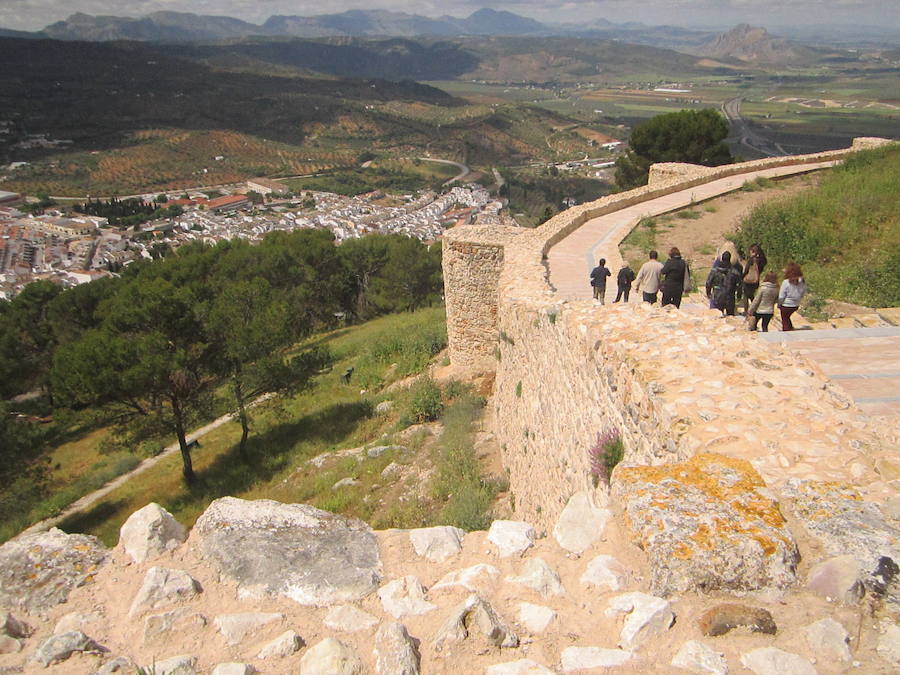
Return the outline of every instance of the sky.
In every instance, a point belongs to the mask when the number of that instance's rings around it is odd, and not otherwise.
[[[866,25],[900,29],[900,0],[373,0],[332,0],[327,4],[317,0],[0,0],[0,27],[24,30],[36,30],[76,12],[91,14],[138,17],[155,11],[164,10],[231,16],[259,24],[270,16],[277,14],[310,16],[327,12],[334,13],[350,9],[384,9],[431,16],[449,15],[465,16],[482,7],[505,10],[546,22],[580,22],[602,18],[615,22],[638,21],[651,25],[667,24],[701,28],[722,28],[744,23],[765,27],[823,25]]]

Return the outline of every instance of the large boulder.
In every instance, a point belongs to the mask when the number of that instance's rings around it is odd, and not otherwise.
[[[813,537],[819,540],[827,556],[851,556],[859,564],[863,583],[874,581],[870,577],[879,567],[880,558],[887,557],[900,564],[900,531],[882,512],[876,504],[864,500],[855,488],[847,484],[832,482],[790,480],[781,491],[795,517]],[[887,591],[895,602],[900,602],[900,585],[890,583]]]
[[[194,529],[204,553],[224,575],[237,581],[241,597],[284,596],[306,606],[326,606],[360,599],[377,589],[381,578],[381,564],[376,539],[370,527],[361,521],[336,515],[302,504],[284,504],[269,500],[248,501],[227,497],[214,501],[197,521]]]
[[[646,552],[651,572],[650,587],[654,594],[721,591],[743,592],[769,588],[784,588],[794,582],[799,551],[776,501],[759,475],[747,461],[709,453],[698,455],[682,463],[660,466],[618,467],[612,478],[612,497],[621,507],[626,531],[631,540]]]
[[[156,503],[150,503],[132,514],[121,527],[119,543],[135,562],[145,562],[175,548],[186,540],[186,529],[165,509]]]
[[[108,551],[95,537],[78,534],[67,534],[58,529],[54,528],[49,531],[17,538],[0,546],[0,607],[22,610],[28,613],[39,614],[66,601],[71,590],[90,582],[96,573],[108,560]]]

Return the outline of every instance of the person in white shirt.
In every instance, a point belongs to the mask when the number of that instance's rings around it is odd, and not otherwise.
[[[790,317],[798,309],[800,302],[807,290],[800,266],[794,262],[790,262],[784,270],[785,278],[779,290],[778,303],[780,310],[782,326],[782,331],[793,331],[794,327]]]
[[[658,261],[658,252],[652,249],[649,253],[649,260],[642,265],[635,280],[635,290],[642,290],[642,300],[652,304],[656,302],[660,285],[661,271],[664,265]]]

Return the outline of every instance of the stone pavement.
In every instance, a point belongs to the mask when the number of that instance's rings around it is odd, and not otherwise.
[[[900,326],[884,326],[869,328],[851,328],[828,330],[759,333],[760,337],[767,342],[782,343],[817,363],[828,377],[844,389],[861,409],[870,414],[900,417]]]
[[[641,219],[679,209],[738,189],[746,182],[761,177],[771,178],[803,173],[818,169],[834,166],[835,161],[777,167],[723,178],[679,192],[643,202],[590,220],[550,249],[548,255],[549,281],[562,299],[589,299],[593,296],[589,283],[590,271],[601,257],[606,259],[608,267],[613,274],[608,281],[606,291],[606,303],[612,302],[616,293],[615,275],[623,264],[618,245]],[[666,260],[666,252],[660,252],[660,261]]]

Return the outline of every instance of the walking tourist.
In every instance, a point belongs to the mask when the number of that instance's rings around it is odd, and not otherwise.
[[[800,266],[794,262],[789,262],[784,271],[785,278],[781,285],[777,300],[780,311],[783,331],[793,331],[794,327],[791,321],[791,315],[798,310],[800,302],[807,290]]]
[[[774,308],[778,298],[779,292],[777,284],[777,274],[771,270],[765,274],[764,281],[759,287],[747,312],[748,327],[750,331],[755,331],[760,320],[762,332],[768,332],[768,326],[774,314]]]
[[[687,271],[687,265],[681,256],[680,251],[677,247],[672,247],[669,252],[669,258],[663,266],[661,270],[661,275],[664,279],[662,286],[662,296],[661,305],[664,306],[671,304],[680,307]]]
[[[598,263],[597,267],[594,268],[590,274],[591,285],[593,288],[593,298],[600,300],[601,304],[605,304],[605,294],[607,278],[611,276],[611,272],[605,267],[606,260],[602,257]]]
[[[751,244],[749,251],[749,257],[744,267],[743,274],[743,295],[742,306],[745,315],[749,315],[748,304],[752,302],[763,278],[763,274],[767,261],[766,257],[759,243]]]
[[[635,283],[635,290],[642,290],[642,301],[652,304],[656,302],[660,284],[661,272],[664,265],[658,261],[658,252],[655,250],[650,250],[648,255],[649,260],[643,264],[638,272]]]
[[[635,273],[626,260],[624,265],[617,274],[617,294],[614,302],[618,302],[624,298],[624,302],[628,303],[632,283],[635,279]]]
[[[736,295],[741,289],[743,269],[739,263],[734,263],[730,252],[726,250],[716,262],[708,277],[706,286],[707,294],[711,302],[710,306],[719,309],[723,315],[734,316],[736,312]]]

